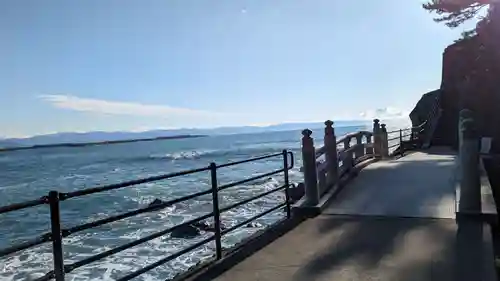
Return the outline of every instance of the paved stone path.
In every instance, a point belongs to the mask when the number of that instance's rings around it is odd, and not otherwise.
[[[396,160],[377,162],[363,169],[357,178],[348,184],[322,215],[308,220],[220,276],[216,280],[223,281],[242,280],[282,281],[289,280],[348,281],[379,280],[389,281],[416,280],[434,280],[445,281],[457,280],[454,276],[455,239],[457,228],[454,218],[455,192],[453,181],[455,154],[445,149],[432,149],[425,152],[417,152]]]

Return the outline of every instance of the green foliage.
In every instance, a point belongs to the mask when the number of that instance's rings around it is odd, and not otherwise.
[[[467,21],[473,19],[479,19],[478,25],[487,19],[487,17],[480,17],[478,14],[485,8],[489,8],[490,4],[490,0],[431,0],[423,5],[424,9],[430,12],[434,12],[441,17],[434,18],[434,22],[442,23],[451,28],[455,28]],[[461,39],[469,38],[475,35],[477,31],[477,27],[470,30],[464,31]]]

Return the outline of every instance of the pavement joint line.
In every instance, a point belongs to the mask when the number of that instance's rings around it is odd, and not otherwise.
[[[354,214],[335,214],[321,213],[317,218],[323,219],[332,218],[330,217],[345,218],[349,218],[370,219],[397,219],[406,220],[410,219],[419,220],[452,220],[456,220],[455,218],[435,217],[422,217],[402,216],[398,216],[380,215],[376,215]]]

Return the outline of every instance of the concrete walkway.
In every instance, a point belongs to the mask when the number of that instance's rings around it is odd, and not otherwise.
[[[327,214],[368,215],[427,218],[455,218],[455,154],[447,148],[436,147],[424,152],[416,152],[396,160],[377,162],[366,167],[353,182],[349,183],[325,212]]]
[[[243,280],[282,281],[289,280],[329,280],[333,281],[376,280],[392,281],[411,280],[457,280],[454,276],[455,239],[457,228],[454,218],[455,192],[453,183],[454,165],[454,153],[441,149],[432,149],[424,153],[418,152],[396,160],[379,162],[371,165],[361,171],[358,177],[348,184],[322,215],[308,220],[220,276],[216,280],[222,281]]]

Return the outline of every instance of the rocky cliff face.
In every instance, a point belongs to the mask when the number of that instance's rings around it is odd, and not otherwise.
[[[439,89],[427,93],[423,95],[414,108],[410,113],[409,117],[412,122],[412,126],[417,126],[421,124],[425,121],[426,121],[428,114],[432,107],[436,98],[442,93]]]
[[[457,146],[458,113],[462,107],[474,110],[478,128],[482,136],[489,136],[500,140],[500,36],[496,38],[491,36],[492,32],[486,29],[476,36],[453,44],[446,48],[443,55],[443,62],[442,81],[440,89],[423,95],[410,115],[413,125],[417,125],[421,120],[421,116],[430,110],[430,106],[426,101],[431,96],[439,94],[442,113],[433,141],[436,144]]]

